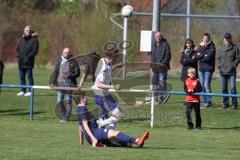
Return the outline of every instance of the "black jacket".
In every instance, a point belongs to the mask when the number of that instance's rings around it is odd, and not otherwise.
[[[185,50],[184,52],[183,50],[181,57],[180,62],[183,67],[182,68],[181,80],[184,81],[188,78],[188,69],[191,68],[195,68],[196,70],[196,79],[198,76],[198,64],[197,60],[196,51],[189,51]]]
[[[227,47],[226,48],[224,44],[221,48],[220,51],[220,52],[217,58],[217,63],[218,67],[220,70],[220,74],[223,75],[231,75],[236,74],[236,69],[238,65],[240,58],[240,54],[239,49],[236,45],[232,44]]]
[[[214,72],[215,70],[215,59],[216,53],[215,44],[211,41],[207,46],[201,47],[198,48],[197,52],[201,54],[201,55],[198,56],[198,59],[200,59],[199,64],[199,71],[204,72],[208,71],[209,72]]]
[[[74,58],[72,54],[69,57],[68,61],[69,65],[68,68],[69,66],[69,70],[68,79],[72,80],[71,81],[71,85],[70,83],[69,86],[73,87],[77,86],[77,79],[80,75],[80,69],[78,63]],[[54,86],[58,86],[59,85],[57,81],[59,74],[60,67],[62,60],[61,56],[60,58],[59,56],[57,63],[55,64],[54,71],[51,78],[50,83],[54,85]]]
[[[16,55],[18,59],[18,62],[19,68],[26,68],[30,69],[34,68],[34,65],[35,57],[38,53],[39,45],[38,38],[37,40],[38,35],[37,33],[33,33],[29,36],[27,36],[23,35],[23,36],[20,40],[16,50]]]
[[[170,65],[171,55],[170,47],[168,43],[164,38],[160,43],[160,45],[158,46],[157,45],[156,43],[154,44],[153,44],[152,48],[152,52],[150,52],[151,56],[151,63],[154,64],[160,64],[164,65],[169,69],[170,69]],[[157,52],[157,47],[158,47],[159,47],[158,49],[160,50],[158,51]]]

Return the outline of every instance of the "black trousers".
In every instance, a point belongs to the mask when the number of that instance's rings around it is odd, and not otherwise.
[[[200,103],[188,102],[186,102],[186,115],[188,128],[191,128],[189,129],[193,128],[194,124],[193,125],[191,113],[194,108],[196,120],[196,128],[201,128],[201,123],[202,123],[200,111]]]

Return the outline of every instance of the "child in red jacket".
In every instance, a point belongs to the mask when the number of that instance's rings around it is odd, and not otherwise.
[[[195,77],[196,73],[196,70],[193,68],[189,68],[188,71],[188,77],[190,77],[186,79],[184,83],[184,89],[187,94],[186,97],[186,114],[188,129],[193,129],[194,123],[193,125],[191,114],[193,108],[195,112],[196,122],[196,130],[201,130],[201,124],[202,122],[200,112],[200,96],[198,95],[194,95],[194,93],[201,92],[202,90],[201,84],[199,80]]]

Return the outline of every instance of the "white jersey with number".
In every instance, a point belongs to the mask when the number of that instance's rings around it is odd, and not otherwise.
[[[105,60],[103,59],[105,58],[101,58],[98,64],[97,70],[98,70],[96,74],[96,79],[94,84],[92,88],[95,94],[96,95],[101,96],[105,96],[109,95],[108,89],[104,89],[98,88],[96,84],[98,83],[96,82],[102,82],[103,84],[110,85],[111,83],[111,79],[112,69],[111,65],[107,64]]]

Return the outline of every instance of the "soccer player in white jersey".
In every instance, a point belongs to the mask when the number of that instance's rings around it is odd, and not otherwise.
[[[94,98],[96,103],[99,107],[99,125],[100,127],[104,127],[109,124],[112,129],[115,129],[116,125],[116,124],[122,117],[122,113],[119,107],[119,105],[114,98],[110,94],[108,90],[111,89],[120,90],[120,85],[113,85],[112,82],[112,70],[123,65],[120,63],[114,66],[112,66],[113,57],[115,56],[118,51],[114,49],[113,49],[106,52],[106,57],[100,59],[96,73],[97,73],[95,82],[92,88],[95,94]],[[102,119],[101,115],[104,111],[108,113],[109,117],[106,119]]]

